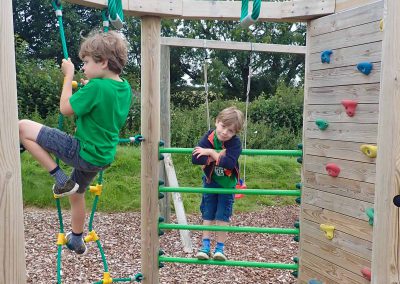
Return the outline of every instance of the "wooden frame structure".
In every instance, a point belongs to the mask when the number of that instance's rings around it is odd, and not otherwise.
[[[260,21],[308,21],[306,65],[303,169],[304,183],[302,199],[299,283],[307,283],[310,278],[315,278],[327,283],[368,283],[356,271],[370,264],[372,272],[372,283],[400,283],[399,209],[392,204],[392,197],[400,193],[400,134],[399,100],[400,38],[396,30],[399,25],[400,4],[398,0],[292,0],[283,2],[263,2]],[[142,145],[142,167],[141,172],[142,200],[142,272],[145,277],[143,284],[159,283],[158,264],[158,146],[160,135],[160,30],[161,17],[192,19],[239,20],[241,2],[193,0],[123,0],[126,15],[142,17],[142,133],[145,139]],[[25,272],[20,164],[18,157],[17,114],[15,68],[12,26],[12,9],[10,0],[4,2],[0,22],[0,116],[0,283],[25,283]],[[354,121],[344,116],[344,112],[339,110],[339,120],[332,122],[326,133],[318,130],[313,122],[317,115],[330,115],[338,111],[326,105],[341,104],[336,101],[345,95],[360,99],[361,103]],[[354,146],[361,142],[379,144],[377,161],[366,160]],[[373,72],[367,77],[354,73],[354,64],[361,58],[377,57],[373,63]],[[329,241],[324,240],[314,225],[323,222],[335,225],[335,237]],[[323,166],[329,160],[333,160],[343,167],[341,174],[337,179],[327,176]],[[322,47],[333,48],[333,65],[320,65],[318,57]],[[108,0],[68,0],[76,4],[99,8],[106,6]],[[365,208],[371,204],[375,209],[373,233],[366,225]],[[374,103],[379,105],[379,122],[367,122],[374,118]],[[381,34],[376,32],[377,25],[383,17],[384,23]],[[359,255],[369,250],[370,260]],[[316,255],[309,252],[322,252],[326,255]],[[381,5],[380,10],[368,5]],[[359,44],[348,43],[352,40],[358,40]],[[362,201],[368,191],[368,201]]]

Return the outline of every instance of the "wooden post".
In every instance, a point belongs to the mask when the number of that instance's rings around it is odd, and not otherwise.
[[[372,264],[372,283],[400,283],[400,254],[399,209],[393,204],[392,200],[394,196],[400,194],[400,181],[399,177],[400,167],[400,52],[400,36],[398,29],[400,22],[400,1],[396,0],[385,0],[384,5],[384,31],[382,55],[381,88],[379,103],[378,148],[375,193],[373,241]]]
[[[22,195],[21,172],[19,149],[18,121],[15,61],[13,24],[12,11],[12,1],[4,1],[0,14],[0,283],[26,283],[26,269],[24,249],[24,235],[23,218]]]
[[[141,148],[141,256],[142,272],[144,276],[143,284],[154,284],[159,283],[158,255],[159,249],[158,222],[159,213],[158,206],[158,186],[159,170],[158,149],[160,137],[160,44],[161,18],[152,16],[142,16],[141,33],[141,126],[141,130],[144,137]]]
[[[170,140],[170,50],[169,46],[161,46],[161,52],[160,85],[161,107],[161,138],[165,143],[165,147],[171,147]],[[171,212],[170,205],[170,201],[171,193],[164,193],[164,198],[159,201],[160,211],[160,215],[164,218],[166,223],[170,223],[170,216]],[[164,180],[166,182],[164,165],[164,161],[161,161],[160,170],[160,180]]]

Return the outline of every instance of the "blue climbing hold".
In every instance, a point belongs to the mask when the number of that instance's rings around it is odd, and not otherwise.
[[[357,69],[361,72],[366,75],[369,75],[371,71],[373,68],[373,66],[371,62],[362,62],[358,64],[357,65]]]
[[[320,281],[315,279],[310,279],[312,280],[309,280],[308,284],[324,284]]]
[[[328,63],[329,65],[330,61],[330,57],[333,52],[331,51],[333,50],[324,50],[321,54],[321,62],[324,63]]]

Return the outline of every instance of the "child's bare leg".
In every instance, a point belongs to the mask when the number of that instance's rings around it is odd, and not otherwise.
[[[71,223],[72,231],[77,234],[79,234],[83,232],[85,221],[85,195],[82,193],[76,193],[74,194],[69,196],[69,199],[71,207]]]
[[[37,137],[43,125],[39,123],[29,120],[19,120],[19,134],[21,142],[24,146],[41,165],[49,171],[53,170],[57,165],[48,152],[43,149],[40,145],[36,143]]]
[[[217,233],[216,231],[216,236],[217,242],[221,243],[225,243],[225,242],[227,238],[228,232],[222,231],[218,231]],[[229,223],[227,222],[217,220],[216,223],[217,226],[229,226]]]
[[[211,232],[209,231],[203,231],[203,239],[211,239]],[[215,221],[205,220],[203,220],[203,225],[207,226],[214,225],[215,223]]]

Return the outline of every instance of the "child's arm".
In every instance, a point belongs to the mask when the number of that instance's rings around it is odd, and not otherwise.
[[[69,99],[72,95],[72,82],[74,74],[74,66],[69,57],[68,60],[64,59],[63,58],[61,69],[62,67],[62,71],[64,74],[64,80],[63,87],[60,99],[60,112],[64,115],[69,116],[74,114],[74,112],[69,101]]]
[[[192,153],[192,163],[198,165],[207,165],[216,160],[211,157],[212,156],[206,155],[204,154],[204,150],[212,150],[212,145],[208,140],[208,136],[210,132],[207,132],[202,138],[199,143],[195,148]],[[201,155],[200,151],[201,152],[203,153]]]
[[[219,153],[219,157],[216,161],[216,165],[226,169],[234,169],[237,163],[242,150],[240,139],[236,136],[235,137],[225,143],[225,145],[226,149],[225,149]]]

